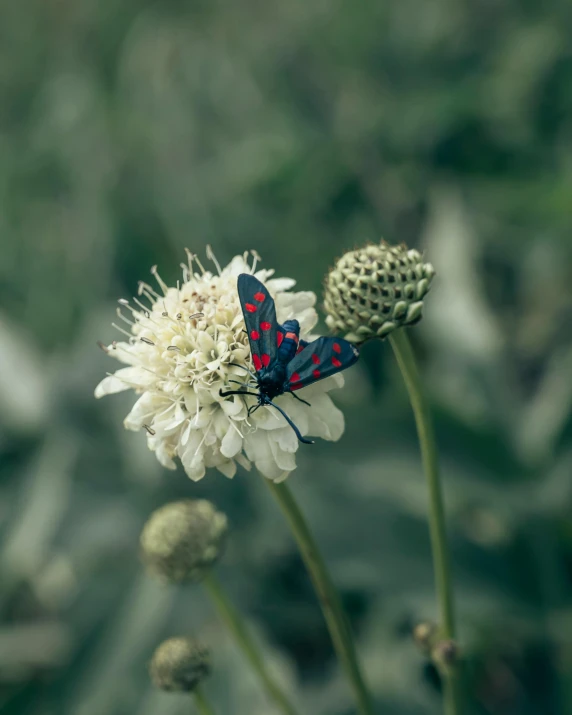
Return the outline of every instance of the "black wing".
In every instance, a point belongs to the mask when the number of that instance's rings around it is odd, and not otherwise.
[[[309,344],[288,363],[287,370],[287,378],[289,385],[289,391],[294,391],[339,372],[351,366],[358,360],[359,352],[353,344],[341,338],[321,337]]]
[[[253,363],[256,370],[260,371],[263,367],[267,367],[276,359],[277,347],[277,331],[278,327],[274,301],[265,286],[256,278],[249,274],[241,274],[238,278],[237,286],[251,350]]]

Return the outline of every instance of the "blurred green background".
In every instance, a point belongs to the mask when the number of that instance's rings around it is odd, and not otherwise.
[[[123,432],[122,420],[134,398],[128,393],[95,403],[92,391],[105,372],[118,366],[96,348],[96,339],[111,341],[116,298],[131,295],[156,262],[168,283],[177,280],[185,246],[200,254],[209,242],[221,263],[251,247],[280,275],[296,277],[299,289],[319,291],[325,271],[344,250],[380,237],[422,248],[438,270],[421,325],[411,331],[432,400],[443,463],[470,715],[564,715],[572,713],[572,240],[572,3],[568,0],[492,0],[256,2],[109,0],[0,0],[0,710],[11,715],[177,715],[194,711],[189,699],[152,691],[145,669],[154,648],[165,637],[192,632],[211,646],[215,669],[206,689],[219,714],[268,715],[272,712],[199,587],[160,587],[145,576],[138,560],[138,534],[150,511],[175,498],[207,497],[228,514],[234,531],[218,571],[303,713],[345,715],[355,712],[297,551],[276,507],[255,475],[240,472],[232,482],[214,472],[198,484],[162,469],[145,447],[144,435]],[[428,715],[441,712],[437,676],[411,644],[411,625],[436,616],[426,519],[426,497],[412,416],[389,345],[369,344],[336,398],[348,422],[341,442],[299,449],[299,467],[289,480],[315,531],[349,611],[380,715]]]

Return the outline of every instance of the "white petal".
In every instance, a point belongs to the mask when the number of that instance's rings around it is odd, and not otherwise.
[[[271,480],[275,483],[280,483],[286,480],[287,477],[289,476],[290,472],[284,471],[280,476],[273,479]]]
[[[137,389],[146,387],[154,383],[157,377],[147,371],[137,367],[128,367],[119,369],[112,375],[108,376],[102,380],[96,388],[94,393],[96,398],[100,398],[105,395],[118,393],[131,388]]]
[[[179,403],[176,403],[161,416],[156,418],[153,423],[153,427],[155,430],[163,435],[170,435],[180,430],[181,427],[187,419],[187,413],[182,408]]]
[[[272,433],[273,438],[274,438],[282,451],[294,453],[298,450],[299,445],[299,441],[293,429],[288,424],[287,428]]]
[[[221,472],[225,476],[230,479],[234,477],[236,473],[237,469],[235,461],[230,460],[216,466],[217,470]]]
[[[195,464],[189,465],[183,464],[185,472],[190,479],[195,482],[199,481],[205,476],[206,470],[204,462],[200,461]]]
[[[124,428],[136,431],[142,428],[143,424],[152,422],[155,415],[163,410],[168,403],[164,398],[160,398],[149,392],[145,392],[136,402],[124,421]]]
[[[286,319],[297,318],[302,326],[304,321],[303,332],[308,331],[317,320],[317,314],[313,307],[316,302],[316,295],[312,292],[297,292],[295,293],[281,293],[276,296],[276,310],[278,319],[281,323]],[[315,315],[315,321],[309,328],[308,326]]]
[[[296,283],[295,279],[287,278],[273,278],[266,281],[266,286],[270,292],[274,295],[278,293],[286,291],[293,287]]]
[[[285,395],[275,400],[288,415],[290,419],[294,422],[302,435],[307,435],[309,432],[309,415],[312,408],[289,396]],[[301,396],[305,399],[303,394],[305,390],[301,390]],[[282,424],[284,427],[285,421]]]
[[[191,430],[187,441],[185,445],[181,445],[181,441],[179,443],[177,451],[182,463],[190,464],[195,457],[204,436],[204,432],[201,430]]]
[[[191,421],[187,419],[187,423],[180,437],[179,443],[181,447],[185,447],[189,439],[192,427]]]
[[[222,274],[224,276],[237,276],[244,272],[248,273],[250,270],[243,256],[236,256],[231,260],[230,264],[223,269]]]
[[[241,453],[237,454],[236,454],[234,458],[237,463],[247,471],[250,471],[251,467],[252,466],[250,461]]]
[[[176,465],[172,457],[171,451],[168,447],[167,441],[160,440],[155,451],[157,458],[161,465],[168,469],[172,470],[176,470]]]
[[[268,438],[268,433],[264,430],[257,430],[245,438],[244,443],[245,450],[248,457],[251,461],[255,463],[256,468],[265,476],[271,479],[277,479],[281,477],[283,471],[278,466],[272,454]]]
[[[317,313],[314,308],[308,308],[304,310],[299,312],[297,316],[300,326],[301,335],[308,335],[315,326],[318,321],[318,317]]]
[[[225,399],[220,403],[222,408],[226,414],[230,417],[234,417],[240,413],[241,411],[245,411],[245,404],[239,396],[234,396],[230,399]]]
[[[337,441],[342,436],[344,429],[344,418],[343,414],[334,404],[328,395],[324,394],[312,398],[312,408],[307,410],[310,417],[309,434],[331,441]]]
[[[119,341],[120,342],[115,342],[108,346],[108,354],[119,361],[131,365],[137,365],[141,362],[137,348],[132,343]]]
[[[280,446],[275,433],[269,433],[269,442],[273,458],[280,470],[283,471],[289,472],[294,470],[296,466],[295,456],[295,452],[289,451],[284,451]],[[292,429],[288,426],[288,431],[294,434]],[[287,432],[286,428],[285,430],[281,430],[281,432]]]
[[[206,331],[202,331],[199,335],[197,343],[198,343],[199,348],[204,354],[208,354],[215,349],[215,343],[213,339]]]
[[[252,418],[257,428],[257,429],[268,430],[275,430],[284,427],[287,423],[286,421],[279,411],[270,406],[266,406],[257,411]]]
[[[220,450],[223,455],[228,458],[232,458],[242,450],[243,439],[242,436],[236,427],[232,424],[230,424],[226,433],[226,434],[222,440]]]

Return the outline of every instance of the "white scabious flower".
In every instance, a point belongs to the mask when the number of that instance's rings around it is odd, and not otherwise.
[[[207,467],[215,467],[230,479],[235,475],[237,462],[248,470],[253,462],[261,473],[275,481],[283,480],[295,467],[295,456],[299,443],[294,432],[277,410],[265,406],[248,416],[247,409],[256,399],[237,395],[223,399],[218,391],[237,387],[230,380],[245,381],[244,367],[252,370],[251,355],[237,291],[237,278],[242,273],[251,273],[264,283],[275,300],[278,321],[297,318],[301,327],[301,337],[307,339],[317,320],[315,294],[311,292],[287,292],[296,282],[288,278],[273,278],[273,270],[256,270],[258,256],[252,251],[252,266],[249,253],[236,257],[222,270],[208,247],[207,255],[216,265],[216,273],[205,270],[197,258],[188,252],[188,265],[183,265],[183,283],[169,288],[153,267],[152,272],[163,295],[144,282],[139,283],[139,297],[130,302],[121,299],[118,313],[126,328],[115,325],[128,339],[105,347],[106,352],[127,365],[102,380],[94,392],[97,398],[132,388],[140,396],[123,424],[129,430],[146,429],[148,445],[163,466],[175,470],[175,457],[179,458],[188,476],[195,481],[204,477]],[[343,377],[338,374],[304,388],[302,396],[312,404],[308,407],[286,393],[275,400],[295,422],[302,434],[333,440],[339,439],[344,429],[343,415],[333,404],[326,392],[343,384]]]

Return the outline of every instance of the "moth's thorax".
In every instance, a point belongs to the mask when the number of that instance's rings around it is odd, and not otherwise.
[[[277,358],[279,362],[285,365],[293,359],[297,351],[299,343],[299,338],[300,326],[298,321],[294,319],[285,321],[282,327],[284,332],[284,337],[277,351]]]
[[[265,369],[259,377],[259,387],[262,393],[271,399],[283,393],[284,391],[284,384],[286,380],[286,364],[277,361],[272,367]]]

